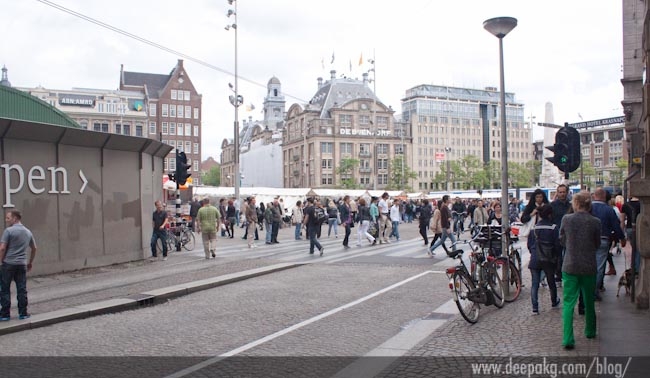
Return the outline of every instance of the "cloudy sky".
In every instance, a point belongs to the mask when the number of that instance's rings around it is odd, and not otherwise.
[[[505,79],[506,91],[515,93],[517,101],[524,104],[527,117],[534,116],[537,122],[544,122],[545,102],[553,102],[555,123],[586,121],[622,115],[622,2],[610,0],[476,0],[454,1],[432,0],[387,1],[355,0],[238,0],[238,28],[239,86],[246,103],[256,105],[253,112],[240,111],[240,117],[260,119],[267,81],[274,75],[280,79],[288,105],[307,102],[316,91],[318,77],[329,78],[331,69],[357,79],[371,67],[366,61],[374,56],[376,63],[376,92],[382,101],[401,113],[400,100],[407,89],[420,84],[431,84],[476,88],[499,87],[498,39],[483,29],[483,21],[493,17],[508,16],[518,18],[518,25],[504,40]],[[228,82],[234,82],[234,33],[223,28],[234,19],[226,17],[228,0],[113,0],[109,1],[87,0],[0,0],[0,65],[7,65],[12,86],[69,89],[76,87],[118,89],[120,64],[128,71],[168,74],[180,58],[184,59],[186,70],[203,99],[203,159],[213,155],[218,161],[222,140],[233,137],[234,110],[228,101]],[[64,12],[45,3],[56,4],[181,53],[184,57],[143,43]]]

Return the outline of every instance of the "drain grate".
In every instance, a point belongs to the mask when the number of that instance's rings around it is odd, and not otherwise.
[[[140,293],[136,294],[130,295],[125,298],[130,299],[137,301],[140,306],[144,306],[153,305],[154,303],[155,296],[151,295],[141,294]]]

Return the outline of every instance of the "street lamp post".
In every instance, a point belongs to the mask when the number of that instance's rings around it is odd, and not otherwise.
[[[376,71],[374,51],[373,49],[373,58],[367,61],[373,66],[369,71],[373,72],[373,76],[372,80],[373,84],[373,118],[371,123],[374,127],[373,134],[373,142],[372,157],[370,158],[374,160],[374,171],[373,190],[377,190],[378,172],[378,163],[377,146],[376,141],[378,130],[378,126],[376,118],[377,99],[376,92]]]
[[[237,22],[237,0],[227,0],[231,7],[234,3],[234,9],[229,9],[227,13],[227,17],[234,16],[234,23],[230,24],[225,27],[226,31],[232,29],[234,32],[234,87],[231,83],[229,85],[234,94],[229,97],[230,102],[234,107],[235,111],[234,128],[234,169],[233,167],[235,200],[240,201],[240,172],[239,168],[240,158],[239,124],[238,115],[238,108],[243,102],[243,97],[238,92],[238,45]]]
[[[505,100],[504,64],[503,59],[503,38],[512,30],[517,26],[517,19],[510,17],[498,17],[486,20],[483,24],[484,28],[499,39],[500,92],[500,107],[501,139],[501,207],[506,212],[506,216],[502,217],[502,228],[504,237],[502,237],[502,253],[506,253],[509,247],[505,233],[509,231],[510,226],[507,214],[508,206],[508,166],[507,143],[506,109]],[[505,277],[509,277],[509,268],[507,263],[505,266]],[[505,294],[508,295],[509,289],[509,285],[504,285]]]
[[[445,147],[445,151],[446,169],[446,182],[447,180],[446,187],[446,191],[450,193],[450,161],[451,147]]]

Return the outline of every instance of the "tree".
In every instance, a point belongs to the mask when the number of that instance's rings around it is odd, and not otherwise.
[[[596,176],[596,171],[589,161],[583,160],[581,164],[583,166],[579,169],[570,174],[576,177],[580,177],[582,171],[583,180],[582,185],[587,188],[591,188],[595,182]]]
[[[610,181],[610,185],[617,186],[623,186],[623,181],[626,176],[627,178],[628,170],[628,160],[624,159],[620,159],[616,161],[616,169],[611,170],[609,177]]]
[[[359,160],[351,158],[344,158],[340,160],[338,168],[334,171],[340,176],[345,177],[340,180],[342,188],[349,189],[356,189],[359,187],[356,182],[352,174],[356,168],[359,164]]]
[[[512,186],[516,188],[527,187],[534,187],[536,182],[537,174],[538,170],[536,168],[538,165],[541,169],[541,162],[532,160],[523,164],[514,162],[508,164],[508,170],[509,180]]]
[[[529,160],[529,161],[525,163],[525,168],[529,170],[530,171],[532,175],[530,183],[531,184],[526,186],[534,187],[538,184],[542,169],[542,162],[539,160]]]
[[[386,187],[387,190],[395,190],[412,191],[412,188],[408,185],[409,181],[418,177],[416,172],[411,170],[405,163],[404,160],[403,155],[397,155],[390,163],[390,172],[388,185]]]
[[[221,173],[220,165],[216,165],[202,175],[202,181],[203,185],[216,186],[220,186],[221,184]]]

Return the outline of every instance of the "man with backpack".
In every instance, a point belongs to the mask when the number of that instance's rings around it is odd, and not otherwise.
[[[316,213],[316,207],[314,203],[314,199],[310,196],[307,200],[307,205],[304,210],[304,216],[303,225],[305,226],[310,242],[310,249],[309,253],[314,255],[314,247],[317,247],[320,253],[320,256],[323,256],[324,249],[317,239],[317,230],[319,230],[322,224],[319,218]],[[324,218],[327,219],[324,210],[323,212]]]

